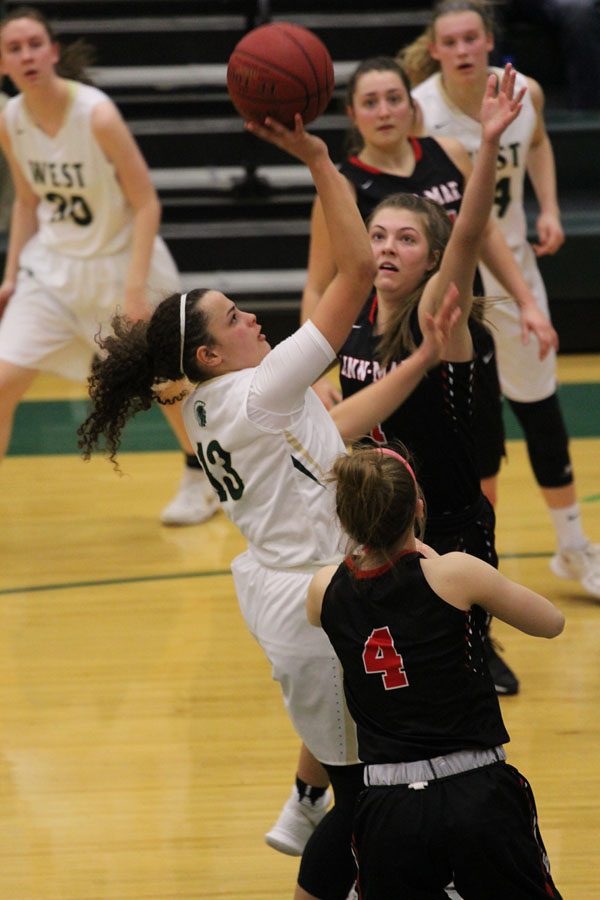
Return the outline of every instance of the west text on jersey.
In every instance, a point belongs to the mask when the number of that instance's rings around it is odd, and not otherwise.
[[[59,164],[45,161],[28,160],[33,182],[40,185],[64,188],[79,187],[85,187],[85,182],[83,172],[83,163],[75,163],[67,162]]]

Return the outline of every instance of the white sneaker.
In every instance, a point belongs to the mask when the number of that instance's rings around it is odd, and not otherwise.
[[[283,853],[294,856],[301,856],[308,840],[316,827],[326,814],[332,798],[331,792],[327,790],[324,795],[313,804],[308,797],[298,800],[298,791],[294,785],[292,793],[283,808],[276,823],[269,832],[265,834],[265,841],[271,847]]]
[[[214,515],[219,507],[218,499],[208,484],[203,471],[186,466],[176,495],[162,511],[160,517],[161,524],[177,526],[200,524]]]
[[[579,581],[584,589],[593,596],[600,599],[600,545],[589,542],[582,550],[562,551],[553,556],[550,562],[550,567],[553,573],[559,577]]]

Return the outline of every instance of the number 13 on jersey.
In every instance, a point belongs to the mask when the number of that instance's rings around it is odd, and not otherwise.
[[[373,629],[364,646],[362,657],[365,670],[368,674],[382,674],[384,689],[389,690],[409,686],[408,678],[405,672],[402,656],[396,651],[390,629],[386,626]]]
[[[220,502],[225,502],[229,499],[239,500],[244,492],[244,483],[237,471],[232,466],[230,453],[222,448],[218,441],[211,440],[205,450],[202,443],[197,443],[197,457],[203,468],[208,480],[219,497]],[[219,477],[212,471],[210,465],[218,467]]]

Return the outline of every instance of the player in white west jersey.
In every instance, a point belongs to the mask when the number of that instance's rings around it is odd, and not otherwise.
[[[524,96],[522,113],[504,133],[500,149],[493,214],[542,312],[549,317],[547,296],[531,246],[527,240],[527,225],[523,203],[523,193],[527,159],[537,124],[538,116],[530,91]],[[533,340],[524,346],[519,340],[521,329],[519,309],[511,298],[488,303],[486,317],[492,326],[497,348],[499,368],[503,391],[508,398],[523,402],[543,399],[556,391],[556,356],[552,348],[543,360],[538,360],[537,345]],[[481,138],[481,127],[478,121],[464,112],[450,100],[444,88],[442,75],[438,72],[416,87],[412,93],[419,106],[425,133],[443,136],[458,136],[471,156],[476,154]],[[486,295],[492,298],[502,298],[507,292],[482,263],[480,267]],[[528,80],[519,74],[517,81],[518,86],[527,86]]]
[[[85,77],[81,59],[67,49],[62,58],[45,18],[34,10],[14,11],[0,23],[0,46],[3,68],[21,92],[7,103],[0,120],[0,145],[9,163],[16,190],[4,277],[0,292],[0,454],[5,454],[10,437],[14,410],[39,370],[82,381],[87,377],[99,328],[107,325],[118,306],[134,319],[146,316],[157,302],[180,285],[176,267],[163,241],[157,236],[160,208],[145,163],[131,135],[112,102],[103,92],[78,80]],[[190,458],[194,459],[178,412],[172,409],[167,413]],[[200,520],[216,510],[211,491],[206,502]],[[195,475],[205,493],[209,490],[199,469]]]
[[[493,326],[502,389],[524,431],[532,467],[556,532],[557,550],[549,565],[556,576],[579,581],[586,592],[600,598],[600,546],[591,542],[583,530],[568,447],[568,437],[556,392],[556,361],[553,353],[540,361],[535,341],[523,344],[519,310],[509,299],[494,300],[506,294],[498,283],[482,266],[486,294],[491,298],[486,315]],[[413,95],[419,104],[421,132],[458,137],[472,153],[479,145],[478,107],[489,73],[489,54],[493,48],[493,27],[489,6],[478,0],[443,0],[435,5],[428,31],[399,54],[415,85]],[[504,133],[499,155],[494,215],[544,315],[549,314],[546,292],[534,257],[557,252],[564,240],[557,198],[554,157],[543,119],[544,93],[534,80],[520,76],[521,83],[529,86],[522,114]],[[523,184],[526,171],[531,179],[539,206],[537,222],[538,242],[532,247],[528,244],[523,198]],[[492,478],[484,488],[492,499],[495,495],[495,484]]]
[[[302,795],[309,809],[317,797],[325,798],[326,775],[316,759],[327,765],[339,804],[338,786],[357,762],[354,726],[346,710],[339,668],[330,644],[307,624],[304,603],[308,582],[323,559],[339,559],[344,547],[325,473],[347,439],[360,435],[404,399],[438,357],[457,312],[450,291],[435,320],[428,316],[425,341],[401,366],[330,415],[309,385],[332,363],[370,289],[374,274],[373,256],[364,225],[346,181],[331,162],[324,141],[304,131],[299,115],[293,132],[273,122],[263,127],[251,122],[247,128],[308,164],[322,203],[338,270],[311,319],[272,351],[252,313],[240,311],[222,292],[198,290],[172,296],[158,305],[144,331],[135,330],[121,319],[117,336],[102,342],[105,355],[95,360],[90,385],[93,411],[80,429],[82,450],[87,457],[105,435],[111,459],[116,455],[125,418],[140,401],[162,400],[154,388],[175,381],[174,391],[184,391],[183,373],[195,385],[185,402],[184,415],[189,436],[226,513],[248,538],[248,549],[231,565],[243,617],[272,664],[273,675],[280,683],[289,714],[304,744],[298,772]],[[347,895],[355,875],[349,844],[343,839],[339,857],[318,871],[319,886],[301,884],[302,896]],[[319,817],[326,811],[327,802],[318,809]]]

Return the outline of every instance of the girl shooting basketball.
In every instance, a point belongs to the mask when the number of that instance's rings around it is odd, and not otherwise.
[[[198,290],[170,296],[158,305],[149,321],[133,323],[121,317],[113,319],[114,333],[101,340],[101,356],[95,360],[90,381],[92,412],[80,429],[83,456],[89,457],[104,436],[109,457],[115,461],[124,424],[138,410],[183,394],[183,375],[194,384],[183,406],[187,431],[223,509],[248,539],[249,549],[233,561],[232,570],[240,606],[246,622],[271,662],[274,677],[280,682],[287,710],[301,738],[316,759],[335,769],[332,779],[337,804],[343,799],[349,770],[357,761],[354,727],[348,717],[338,715],[344,704],[340,681],[331,677],[336,661],[326,637],[308,626],[303,606],[311,575],[324,561],[339,559],[343,542],[324,475],[344,446],[343,439],[362,433],[405,398],[441,353],[455,318],[454,291],[450,290],[436,317],[426,317],[424,343],[394,373],[349,402],[342,434],[310,386],[334,359],[370,287],[374,273],[372,255],[364,225],[346,182],[330,160],[325,143],[304,131],[299,115],[292,131],[268,119],[266,125],[249,124],[247,129],[296,156],[309,167],[323,205],[338,269],[311,320],[272,351],[254,315],[244,312],[218,290]],[[318,884],[301,881],[300,896],[346,896],[353,882],[353,864],[344,829],[340,855],[315,874]]]

